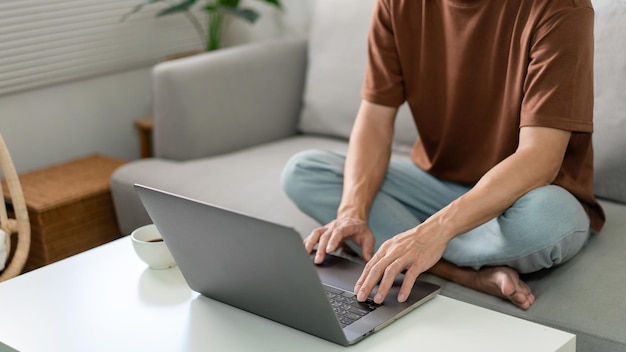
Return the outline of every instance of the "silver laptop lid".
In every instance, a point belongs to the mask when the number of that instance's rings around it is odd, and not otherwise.
[[[325,296],[321,283],[298,234],[293,229],[260,220],[193,200],[142,186],[136,184],[136,189],[148,212],[165,241],[190,288],[208,297],[343,345],[348,342]]]
[[[363,269],[362,265],[329,255],[324,265],[316,266],[306,252],[300,236],[294,229],[262,220],[195,200],[141,185],[134,185],[151,218],[161,233],[184,277],[192,289],[206,296],[342,345],[351,344],[380,329],[436,295],[441,289],[436,285],[418,280],[406,303],[397,303],[396,298],[400,285],[394,285],[383,306],[342,330],[323,289],[320,277],[324,283],[350,291]]]

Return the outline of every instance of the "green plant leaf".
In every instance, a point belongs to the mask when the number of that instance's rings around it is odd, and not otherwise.
[[[196,0],[185,0],[185,1],[165,9],[161,11],[157,14],[157,17],[161,17],[172,14],[184,12],[189,11],[189,10],[196,2]]]
[[[259,0],[270,4],[271,4],[277,7],[278,8],[282,9],[282,6],[279,0]]]
[[[259,15],[255,10],[244,8],[235,8],[228,6],[219,5],[214,8],[223,13],[232,15],[239,18],[246,20],[250,23],[254,23],[258,19]]]
[[[237,8],[239,6],[240,0],[217,0],[215,4],[219,6],[219,5],[226,6],[233,8]]]
[[[152,4],[160,2],[164,2],[166,0],[148,0],[140,4],[133,7],[131,11],[122,16],[122,17],[119,22],[123,22],[131,16],[137,13],[143,9],[143,8]]]
[[[203,28],[191,9],[199,0],[145,0],[144,2],[132,8],[130,12],[126,14],[121,18],[121,23],[129,17],[140,11],[145,7],[152,4],[164,2],[169,6],[156,14],[157,18],[173,14],[180,13],[184,14],[191,23],[201,39],[207,43],[206,50],[213,50],[219,48],[219,40],[223,15],[227,14],[244,20],[250,23],[254,23],[260,16],[254,9],[246,8],[239,8],[241,0],[205,0],[205,5],[204,9],[207,13],[209,21],[207,28]],[[280,0],[258,0],[274,6],[282,10],[282,5]]]

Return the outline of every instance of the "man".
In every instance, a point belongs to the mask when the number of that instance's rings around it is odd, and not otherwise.
[[[354,289],[360,301],[375,291],[374,301],[382,302],[395,278],[404,271],[403,283],[397,300],[405,301],[418,275],[427,271],[466,286],[505,299],[526,310],[536,299],[519,275],[559,265],[572,258],[585,245],[591,232],[601,230],[605,215],[592,194],[593,162],[592,144],[593,76],[593,10],[589,0],[379,0],[375,8],[369,36],[368,66],[362,93],[363,100],[354,124],[346,156],[326,151],[307,151],[294,156],[283,171],[283,187],[299,208],[325,225],[313,231],[304,241],[309,253],[317,244],[316,263],[346,242],[359,251],[367,264]],[[411,162],[390,160],[396,109],[407,100],[420,135],[411,152]]]

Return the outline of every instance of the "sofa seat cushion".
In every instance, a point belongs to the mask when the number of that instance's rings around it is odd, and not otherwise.
[[[122,233],[129,234],[134,229],[151,221],[132,188],[135,182],[242,212],[266,220],[293,227],[303,234],[307,234],[318,224],[298,210],[283,192],[280,182],[280,173],[290,157],[300,151],[308,149],[325,149],[346,152],[348,143],[344,140],[315,136],[296,136],[227,154],[187,161],[175,161],[160,159],[142,159],[120,167],[113,175],[111,185],[115,205]],[[408,159],[408,154],[399,152],[394,157]],[[143,216],[136,216],[137,209],[143,209]]]
[[[298,136],[248,149],[212,157],[180,162],[160,159],[142,159],[119,168],[113,176],[111,182],[118,219],[123,232],[128,234],[135,228],[151,221],[146,212],[141,216],[136,215],[136,209],[143,209],[132,187],[134,183],[139,183],[246,213],[260,218],[296,228],[300,233],[307,233],[316,226],[315,222],[299,211],[286,196],[280,185],[280,175],[283,167],[291,156],[299,151],[314,148],[321,148],[342,151],[347,149],[346,141],[322,137]]]

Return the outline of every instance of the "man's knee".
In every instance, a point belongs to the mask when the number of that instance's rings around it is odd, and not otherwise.
[[[589,227],[589,219],[584,209],[578,200],[570,193],[563,188],[558,186],[552,185],[541,187],[527,193],[502,215],[500,224],[504,226],[503,232],[517,235],[520,230],[527,235],[533,233],[540,237],[563,237],[573,232],[586,231]]]
[[[281,175],[281,182],[283,190],[287,193],[289,197],[293,199],[301,188],[302,181],[306,173],[307,166],[311,155],[314,151],[307,150],[307,151],[300,152],[294,155],[288,160],[283,169]]]
[[[550,185],[533,190],[517,202],[514,207],[521,211],[520,216],[501,230],[516,239],[508,238],[513,242],[518,242],[521,248],[534,248],[531,252],[516,260],[515,264],[509,264],[522,273],[531,272],[561,264],[569,260],[585,246],[589,235],[589,219],[582,206],[578,200],[566,190],[558,186]]]
[[[335,153],[323,150],[306,150],[294,154],[287,162],[283,169],[281,176],[281,183],[284,190],[290,198],[295,199],[305,195],[311,188],[324,182],[324,179],[337,177],[337,171],[342,172],[343,168],[343,163]],[[341,162],[341,166],[337,165]]]
[[[521,198],[501,216],[453,240],[444,254],[446,259],[460,266],[469,266],[476,269],[485,266],[496,266],[505,265],[514,268],[521,273],[527,273],[561,264],[572,258],[586,243],[589,233],[589,218],[576,198],[559,186],[545,186],[532,191]]]

